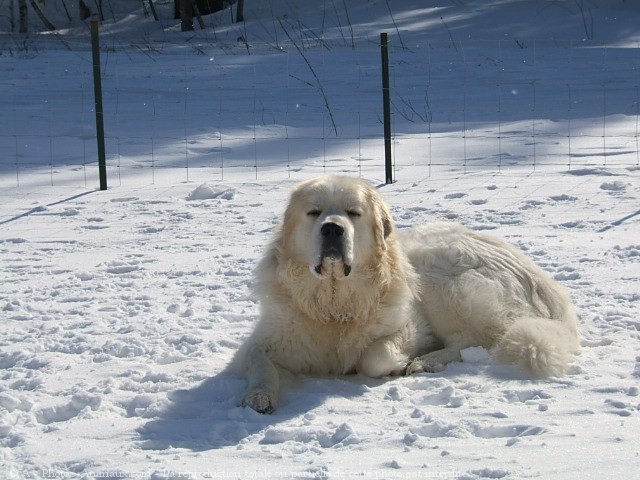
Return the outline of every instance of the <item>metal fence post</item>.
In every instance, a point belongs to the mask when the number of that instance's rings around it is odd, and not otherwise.
[[[388,39],[387,33],[383,32],[380,37],[382,64],[383,105],[384,127],[385,157],[385,183],[390,184],[394,182],[393,175],[391,136],[391,116],[389,70]]]
[[[99,22],[94,19],[91,23],[92,54],[93,60],[94,96],[95,103],[96,123],[98,159],[100,190],[107,190],[106,162],[104,129],[103,118],[103,110],[101,80],[100,55],[99,46],[99,31],[98,33]]]

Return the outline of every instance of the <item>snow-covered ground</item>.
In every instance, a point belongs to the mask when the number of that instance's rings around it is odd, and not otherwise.
[[[147,22],[149,43],[163,50],[151,59],[133,47],[104,55],[110,190],[96,192],[92,149],[91,83],[86,53],[52,47],[9,54],[5,42],[0,61],[0,103],[9,114],[0,117],[0,457],[1,478],[462,478],[634,478],[640,470],[640,173],[638,159],[639,8],[632,2],[443,2],[438,10],[414,0],[349,2],[349,17],[360,43],[396,26],[413,51],[394,50],[396,69],[406,59],[423,58],[394,79],[396,183],[380,187],[400,228],[446,218],[508,238],[568,288],[579,310],[583,349],[567,377],[541,381],[528,378],[514,368],[497,364],[483,350],[471,349],[442,373],[376,380],[360,377],[290,378],[278,411],[267,417],[236,405],[245,382],[218,375],[255,322],[258,309],[250,289],[253,268],[295,182],[324,171],[361,175],[379,185],[382,180],[377,70],[365,65],[351,81],[342,62],[351,57],[347,22],[332,27],[344,2],[272,2],[269,10],[247,2],[246,36],[263,47],[244,55],[245,44],[218,49],[205,41],[204,54],[179,52],[180,33]],[[327,134],[327,113],[319,90],[289,76],[314,84],[307,66],[265,44],[283,41],[270,16],[284,13],[311,29],[323,24],[332,49],[309,46],[305,53],[321,75],[342,139]],[[218,75],[224,92],[249,85],[251,109],[238,94],[222,103],[193,101],[184,91],[206,85],[207,75]],[[218,37],[237,37],[237,26],[223,24],[224,12],[216,16]],[[131,17],[104,27],[131,37]],[[279,94],[268,86],[288,77],[292,87]],[[256,99],[271,116],[269,121],[255,121]],[[580,46],[585,33],[608,47]],[[429,101],[425,101],[424,77],[430,79]],[[357,51],[360,57],[380,54],[374,49]],[[173,104],[164,94],[183,92]],[[147,58],[146,67],[129,59]],[[55,104],[68,106],[61,116]]]

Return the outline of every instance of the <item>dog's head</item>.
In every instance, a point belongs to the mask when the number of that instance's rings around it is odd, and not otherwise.
[[[343,279],[351,274],[352,270],[367,264],[386,249],[386,240],[393,230],[393,223],[388,209],[378,192],[370,185],[364,181],[344,176],[329,175],[302,183],[293,190],[285,214],[281,240],[284,253],[299,263],[307,264],[312,275],[322,278],[330,277]]]

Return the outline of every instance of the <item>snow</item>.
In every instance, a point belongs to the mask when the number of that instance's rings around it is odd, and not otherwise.
[[[364,106],[374,116],[362,122],[363,143],[334,138],[332,144],[318,142],[322,105],[317,89],[290,89],[291,99],[274,94],[268,79],[256,89],[265,106],[288,103],[295,127],[255,123],[239,108],[235,115],[227,106],[243,106],[240,94],[214,116],[213,123],[229,121],[239,140],[220,145],[220,137],[197,131],[211,111],[208,104],[188,103],[194,123],[179,114],[180,127],[189,130],[191,168],[185,176],[183,139],[174,140],[175,118],[159,116],[148,126],[140,109],[130,117],[121,103],[122,178],[110,169],[110,189],[97,192],[93,168],[77,162],[82,145],[94,148],[90,100],[79,106],[72,101],[75,86],[85,83],[85,57],[52,45],[33,55],[0,55],[0,103],[9,114],[1,118],[0,167],[0,466],[3,478],[457,478],[542,478],[546,479],[633,478],[640,469],[640,270],[640,169],[637,163],[637,82],[640,65],[637,48],[639,10],[628,2],[471,2],[469,7],[444,2],[437,11],[410,0],[389,3],[405,43],[421,45],[471,37],[466,58],[499,57],[496,40],[516,31],[518,42],[556,38],[572,41],[576,70],[553,69],[554,52],[538,45],[536,108],[532,109],[530,85],[516,83],[528,65],[505,73],[500,121],[481,95],[495,77],[483,66],[463,72],[452,62],[453,74],[469,75],[463,86],[442,70],[433,71],[433,149],[426,148],[425,122],[395,117],[396,184],[380,186],[399,228],[446,218],[508,238],[569,289],[579,311],[583,349],[567,376],[543,381],[529,378],[515,368],[497,363],[485,349],[472,347],[442,373],[380,379],[355,376],[332,378],[285,377],[280,407],[270,416],[236,406],[245,381],[220,374],[257,319],[258,307],[251,291],[253,269],[283,210],[289,190],[299,180],[324,171],[361,175],[378,185],[382,183],[380,126],[376,119],[378,77],[362,71],[362,79],[351,83],[339,61],[351,58],[350,47],[306,50],[316,66],[331,57],[323,71],[359,91],[330,92],[339,126],[354,134],[350,113]],[[210,81],[211,63],[224,67],[226,88],[246,80],[242,62],[277,79],[286,57],[257,41],[277,42],[272,13],[318,28],[322,2],[271,2],[269,8],[248,2],[246,33],[255,44],[251,56],[235,45],[213,57],[178,53],[181,38],[173,23],[162,30],[146,20],[148,42],[164,45],[166,66],[182,65],[193,89]],[[159,111],[172,105],[148,94],[164,89],[163,78],[148,78],[127,56],[147,57],[135,50],[110,54],[107,76],[138,105],[154,97]],[[395,32],[385,1],[354,2],[349,13],[356,37],[374,39],[382,27]],[[552,108],[566,99],[565,73],[587,85],[607,80],[606,132],[610,141],[602,143],[602,88],[591,91],[595,101],[576,88],[574,107]],[[49,107],[42,111],[43,96],[21,96],[19,86],[35,88],[40,77],[60,96],[49,100],[71,105],[64,121],[52,124]],[[585,30],[578,4],[594,17],[593,39],[617,46],[602,64],[602,50],[589,43],[580,49]],[[46,133],[46,143],[15,151],[13,144],[27,126]],[[129,16],[104,26],[109,39],[136,38]],[[427,69],[423,62],[394,84],[419,100],[425,91],[409,89]],[[229,167],[223,180],[199,165],[200,160],[223,153]],[[349,38],[347,25],[331,26],[336,10],[326,7],[326,39]],[[237,39],[237,27],[223,21],[229,11],[216,15],[218,39]],[[168,137],[154,146],[158,169],[152,175],[142,139]],[[505,50],[503,60],[518,64],[532,49]],[[448,63],[443,49],[433,48],[432,62]],[[54,139],[54,154],[69,160],[52,166],[49,139]],[[541,141],[531,146],[532,116]],[[466,90],[468,108],[461,110],[460,87]],[[565,134],[568,124],[576,136],[568,147]],[[16,157],[25,164],[16,183]],[[496,168],[499,136],[502,167]],[[82,35],[70,28],[70,43]],[[291,158],[282,161],[287,141]],[[267,165],[253,170],[256,158]],[[273,140],[254,143],[254,135]]]
[[[232,188],[223,188],[212,186],[205,184],[199,186],[187,196],[187,200],[206,200],[218,198],[222,198],[228,200],[232,200],[235,195],[235,190]],[[608,188],[611,189],[616,189],[614,188]]]
[[[486,361],[489,357],[489,353],[484,348],[480,347],[470,347],[460,351],[463,362],[474,363],[480,363]]]

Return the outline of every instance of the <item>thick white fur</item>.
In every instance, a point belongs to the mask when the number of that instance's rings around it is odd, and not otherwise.
[[[407,373],[442,370],[448,362],[460,359],[460,349],[479,345],[491,349],[498,358],[507,363],[518,364],[537,378],[564,374],[573,355],[579,350],[576,316],[571,300],[563,287],[553,280],[520,251],[497,237],[475,232],[455,223],[440,223],[418,227],[402,232],[403,247],[420,278],[420,296],[418,308],[431,327],[433,334],[444,343],[445,349],[432,352],[414,360],[407,368]]]
[[[457,224],[443,223],[396,232],[388,208],[377,191],[361,180],[340,176],[325,176],[299,185],[292,193],[284,217],[257,269],[256,290],[261,306],[260,318],[252,334],[236,355],[226,371],[247,377],[249,384],[242,403],[260,412],[271,412],[277,405],[279,393],[279,369],[308,374],[344,374],[356,372],[373,377],[444,369],[448,362],[460,360],[460,350],[470,346],[484,346],[505,362],[519,364],[538,377],[564,374],[572,355],[579,349],[575,314],[567,293],[517,249],[494,237],[473,232]],[[343,261],[324,261],[319,275],[317,270],[319,225],[327,221],[337,223],[345,229],[346,254]],[[346,274],[343,263],[351,267],[350,274]]]

